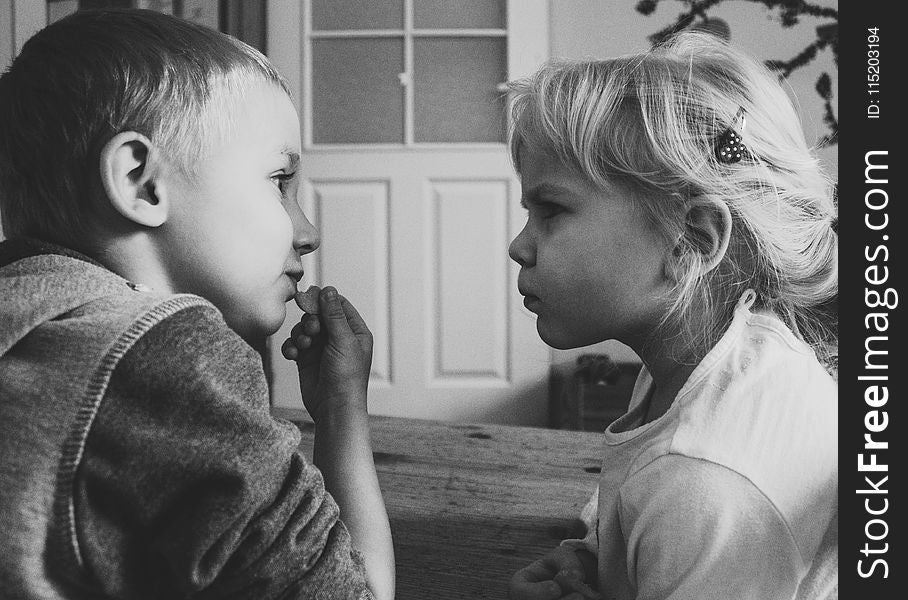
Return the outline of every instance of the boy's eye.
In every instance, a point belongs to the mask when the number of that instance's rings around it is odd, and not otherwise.
[[[294,177],[296,173],[288,173],[281,172],[272,175],[270,178],[272,182],[278,189],[282,197],[286,197],[287,188]]]

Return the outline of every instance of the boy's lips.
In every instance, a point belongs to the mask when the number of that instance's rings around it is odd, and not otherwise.
[[[290,285],[290,292],[288,298],[288,300],[292,298],[299,291],[298,288],[299,283],[304,275],[304,271],[301,269],[292,269],[284,272],[289,281]]]

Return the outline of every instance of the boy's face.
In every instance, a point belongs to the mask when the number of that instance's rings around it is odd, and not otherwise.
[[[162,237],[159,249],[174,291],[200,295],[215,304],[223,313],[228,324],[248,341],[276,332],[285,318],[285,304],[293,295],[303,272],[299,256],[315,249],[319,243],[318,233],[302,213],[296,200],[299,178],[296,174],[300,152],[300,129],[296,111],[287,95],[275,85],[263,82],[249,85],[228,116],[232,125],[227,141],[215,147],[191,167],[194,174],[188,176],[172,171],[168,180],[170,205],[167,221],[160,228]]]
[[[549,153],[525,148],[520,153],[522,201],[528,210],[528,223],[510,245],[509,255],[521,265],[518,286],[528,309],[537,314],[537,329],[542,339],[552,347],[563,349],[583,346],[615,338],[637,350],[658,323],[666,307],[663,299],[669,288],[663,261],[670,248],[645,220],[641,210],[635,208],[630,192],[615,183],[603,190],[593,186]]]

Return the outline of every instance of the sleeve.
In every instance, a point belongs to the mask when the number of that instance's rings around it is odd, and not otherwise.
[[[630,477],[622,487],[619,500],[619,514],[627,545],[627,570],[631,582],[637,589],[636,600],[670,600],[720,598],[734,598],[738,600],[764,600],[768,598],[792,598],[805,569],[799,550],[785,520],[772,503],[746,477],[716,463],[670,454],[657,459]]]
[[[575,551],[583,549],[588,551],[598,557],[599,552],[598,533],[598,520],[599,486],[597,485],[590,498],[582,509],[579,518],[585,528],[585,534],[582,539],[576,538],[572,538],[563,540],[560,545],[567,547]]]
[[[208,306],[185,309],[155,325],[126,353],[115,369],[86,441],[74,488],[78,542],[86,567],[107,596],[135,598],[220,598],[265,600],[275,598],[371,598],[364,577],[361,555],[354,549],[335,502],[325,490],[321,473],[297,450],[301,435],[293,424],[270,417],[268,390],[260,356],[225,325],[219,314]]]

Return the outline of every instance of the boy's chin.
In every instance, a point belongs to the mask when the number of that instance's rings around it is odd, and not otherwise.
[[[259,315],[258,318],[249,320],[241,324],[227,322],[244,340],[256,349],[263,348],[265,345],[268,337],[278,332],[283,324],[286,316],[286,310],[270,315]]]
[[[282,310],[279,315],[275,315],[274,317],[260,323],[256,333],[262,337],[268,337],[278,332],[284,323],[286,316],[286,310]]]

